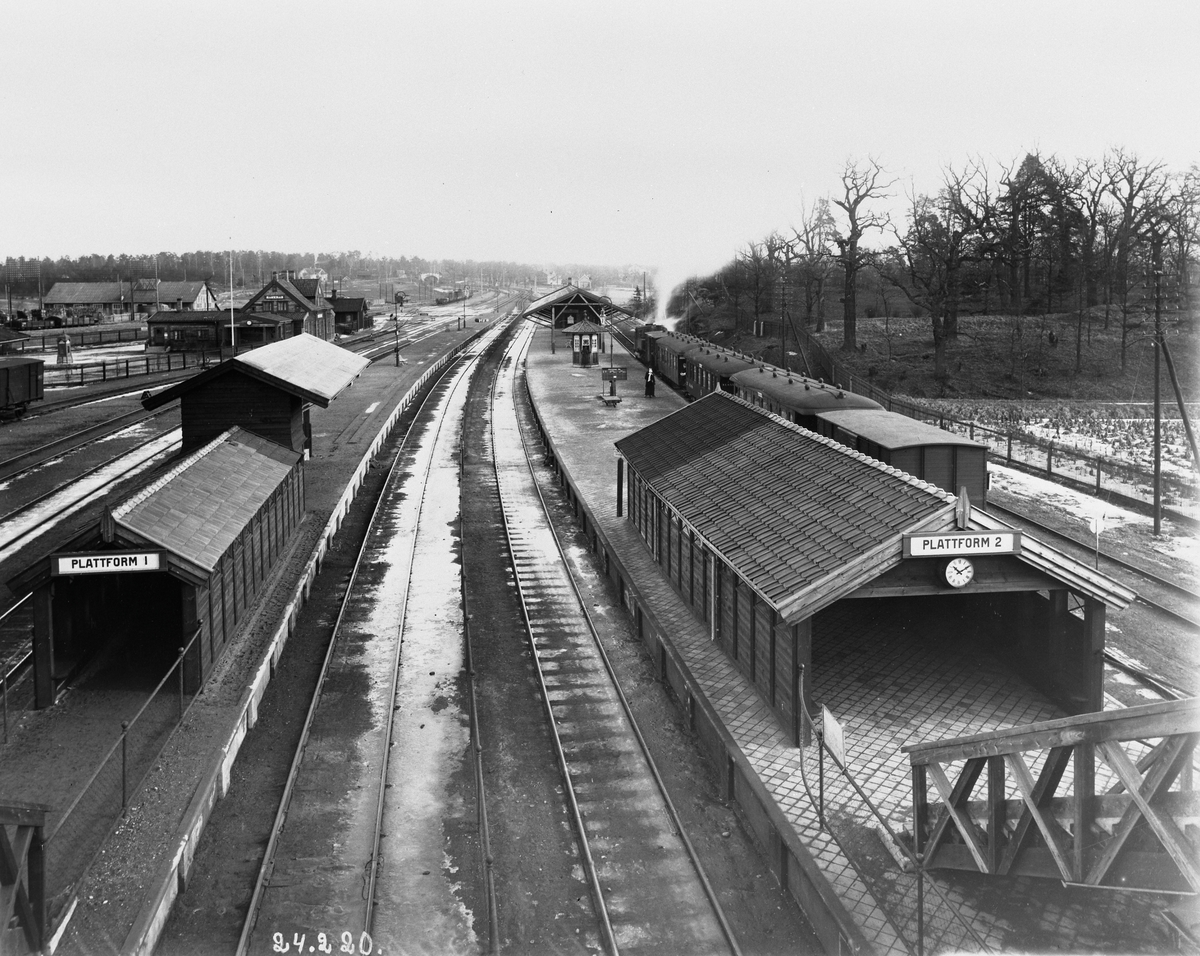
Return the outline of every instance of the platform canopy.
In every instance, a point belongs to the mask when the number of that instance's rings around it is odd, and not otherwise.
[[[326,342],[307,332],[239,355],[160,392],[143,401],[143,406],[148,409],[157,408],[216,378],[237,371],[298,396],[303,400],[324,408],[370,364],[369,360],[340,346]]]
[[[553,327],[562,316],[574,316],[575,322],[588,321],[604,327],[614,314],[634,317],[628,310],[613,304],[609,298],[569,284],[533,301],[522,314],[522,318],[541,318],[549,321]]]
[[[723,392],[716,392],[615,443],[632,470],[645,482],[789,624],[804,620],[901,564],[904,534],[927,534],[956,530],[955,497],[939,488]],[[1073,589],[1114,606],[1123,607],[1133,596],[1123,586],[1025,535],[1025,549],[1015,557]],[[1003,524],[976,509],[966,530],[995,530]]]
[[[236,426],[169,467],[136,492],[105,507],[99,522],[58,552],[91,551],[98,545],[103,547],[160,549],[166,553],[166,572],[195,585],[204,583],[228,548],[288,476],[302,455]],[[32,565],[8,583],[15,595],[32,590],[50,575],[51,555]]]

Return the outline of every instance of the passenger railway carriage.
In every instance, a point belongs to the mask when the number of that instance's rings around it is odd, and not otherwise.
[[[644,331],[645,357],[661,377],[694,400],[718,390],[731,392],[744,400],[955,494],[965,487],[972,501],[983,504],[986,500],[987,480],[986,446],[940,428],[884,409],[877,401],[841,388],[775,367],[693,336],[657,331]]]

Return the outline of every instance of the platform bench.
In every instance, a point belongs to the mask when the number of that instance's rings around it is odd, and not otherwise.
[[[622,401],[621,396],[601,395],[599,397],[607,407],[614,407]]]

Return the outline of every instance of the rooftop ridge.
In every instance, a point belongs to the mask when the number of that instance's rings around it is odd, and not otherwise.
[[[155,480],[112,509],[113,519],[119,519],[190,467],[197,461],[202,459],[241,430],[238,426],[233,426],[169,468]]]
[[[896,477],[917,488],[927,491],[944,502],[949,503],[957,502],[957,497],[949,492],[903,471],[802,426],[787,420],[776,414],[727,392],[719,390],[709,394],[717,395],[726,400],[733,401],[797,433],[813,439],[830,448],[870,466],[876,470]]]

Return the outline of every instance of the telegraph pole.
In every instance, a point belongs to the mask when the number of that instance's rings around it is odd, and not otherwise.
[[[1163,235],[1156,231],[1151,240],[1154,293],[1155,324],[1154,333],[1154,448],[1153,471],[1153,535],[1161,535],[1162,515],[1161,492],[1162,488],[1161,459],[1161,410],[1160,387],[1160,359],[1162,348],[1161,297],[1161,281],[1163,269],[1162,254]]]

